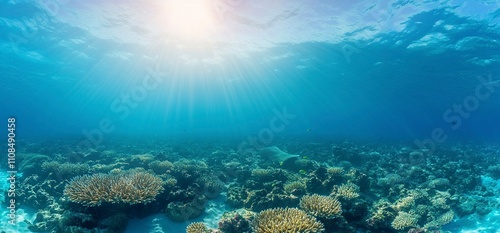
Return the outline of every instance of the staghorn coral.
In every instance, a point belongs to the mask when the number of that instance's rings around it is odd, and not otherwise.
[[[62,178],[71,177],[88,173],[92,171],[89,165],[87,164],[60,163],[55,161],[50,161],[52,162],[43,162],[41,166],[42,170],[49,173],[53,173]]]
[[[390,226],[390,221],[394,219],[396,215],[396,214],[395,210],[391,207],[390,203],[386,201],[381,199],[376,202],[373,207],[374,210],[366,221],[367,225],[375,229],[382,228],[389,228]]]
[[[203,222],[196,222],[189,224],[186,229],[186,233],[205,233],[210,232],[207,228]]]
[[[394,229],[398,230],[402,230],[406,228],[412,227],[416,227],[418,218],[416,216],[406,212],[400,211],[396,217],[391,224]]]
[[[434,207],[445,210],[450,209],[450,207],[448,204],[449,201],[451,197],[451,195],[447,192],[436,191],[436,193],[433,197],[429,198],[429,199],[433,206]]]
[[[393,206],[393,208],[399,211],[404,210],[409,210],[415,203],[415,198],[412,196],[409,196],[402,198],[396,201],[396,202]]]
[[[150,163],[149,164],[149,168],[153,170],[156,174],[163,174],[168,172],[174,169],[174,164],[169,161],[165,161],[167,160],[163,161],[154,161]]]
[[[254,169],[251,171],[251,175],[259,179],[263,179],[272,177],[274,170],[272,169],[265,169],[257,168],[259,169]]]
[[[176,186],[177,184],[177,180],[174,178],[167,178],[165,182],[167,186],[172,187]]]
[[[446,199],[442,197],[439,197],[431,199],[431,201],[434,207],[442,209],[449,209],[450,207],[451,206],[447,205],[447,199]]]
[[[453,211],[454,210],[449,210],[449,211],[445,213],[440,216],[435,220],[428,223],[424,225],[424,228],[427,229],[434,230],[438,230],[443,226],[453,221],[453,219],[455,215]]]
[[[216,198],[225,188],[225,184],[219,179],[216,177],[212,175],[207,175],[209,176],[203,176],[201,177],[197,180],[199,184],[203,187],[204,193],[207,198],[212,199]]]
[[[328,170],[327,171],[330,175],[335,176],[341,176],[343,175],[345,171],[344,172],[344,168],[340,167],[330,167],[326,169]]]
[[[254,233],[274,233],[278,232],[283,233],[316,233],[323,232],[324,230],[323,224],[315,219],[315,218],[307,214],[303,211],[295,208],[276,208],[262,211],[257,215],[254,221]]]
[[[202,174],[208,171],[208,166],[205,162],[197,160],[192,160],[182,159],[173,163],[174,167],[174,169],[182,173]]]
[[[291,194],[300,193],[305,193],[306,187],[307,189],[305,181],[292,181],[294,182],[286,183],[284,186],[284,191],[287,193],[293,193]]]
[[[359,186],[349,182],[350,183],[343,184],[339,186],[335,186],[332,193],[334,193],[338,196],[346,200],[350,200],[356,198],[360,196],[359,191]]]
[[[431,206],[419,204],[418,206],[417,204],[417,206],[413,208],[413,211],[417,214],[421,216],[425,216],[428,213],[432,211],[432,210]]]
[[[300,208],[309,214],[314,215],[312,216],[320,217],[328,219],[332,219],[338,216],[342,213],[342,209],[341,204],[336,198],[327,196],[323,196],[315,194],[311,195],[307,195],[302,197],[299,204]]]
[[[64,195],[70,199],[68,200],[87,206],[100,206],[103,202],[114,203],[125,203],[129,204],[148,203],[154,200],[155,198],[163,189],[162,185],[163,183],[161,179],[148,173],[140,172],[131,172],[133,173],[119,174],[98,174],[78,176],[72,179],[69,184],[67,184],[64,190]]]

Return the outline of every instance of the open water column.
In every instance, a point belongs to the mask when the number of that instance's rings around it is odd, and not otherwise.
[[[0,2],[0,202],[0,233],[50,232],[55,233],[162,233],[296,233],[377,232],[398,233],[451,232],[455,233],[500,232],[499,202],[500,194],[500,2],[493,0],[380,1],[256,0],[157,0],[142,1],[9,0]]]

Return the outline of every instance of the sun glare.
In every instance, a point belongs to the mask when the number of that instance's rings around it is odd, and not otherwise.
[[[168,0],[166,5],[167,23],[167,30],[176,36],[186,39],[194,40],[207,38],[213,32],[216,21],[216,16],[212,6],[209,0]]]

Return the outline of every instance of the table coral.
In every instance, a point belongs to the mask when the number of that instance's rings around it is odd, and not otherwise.
[[[97,174],[80,176],[73,178],[64,190],[64,195],[69,198],[70,201],[87,206],[98,206],[105,202],[110,203],[125,203],[130,204],[147,203],[153,201],[158,194],[163,190],[163,183],[161,179],[148,173],[140,172],[133,172],[118,175],[110,174]]]
[[[336,198],[327,196],[323,196],[315,194],[313,195],[308,195],[301,198],[299,206],[303,210],[309,214],[318,217],[326,218],[327,219],[331,219],[336,217],[342,213],[342,207],[340,202]]]
[[[254,222],[254,229],[255,233],[274,233],[278,232],[283,233],[318,233],[324,231],[323,224],[315,219],[315,218],[307,214],[303,211],[295,208],[276,208],[262,211],[258,214]]]

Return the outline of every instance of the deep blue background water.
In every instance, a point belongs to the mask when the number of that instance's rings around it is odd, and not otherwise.
[[[406,1],[354,1],[348,4],[337,1],[270,1],[239,1],[220,22],[223,32],[195,42],[178,38],[157,18],[163,15],[157,6],[161,1],[4,1],[0,1],[0,120],[14,115],[18,123],[18,137],[60,137],[71,135],[79,137],[98,128],[101,121],[110,122],[112,129],[107,135],[171,135],[246,136],[255,135],[269,127],[277,109],[296,116],[276,135],[330,136],[404,140],[430,138],[434,128],[442,128],[449,139],[487,141],[500,139],[500,83],[495,83],[500,77],[500,13],[498,1],[436,1],[429,3]],[[496,91],[483,100],[479,100],[467,119],[461,115],[455,124],[443,120],[443,114],[455,104],[474,104],[476,87],[481,84],[478,75],[493,82],[488,85]],[[487,93],[489,89],[482,88],[480,93]],[[150,87],[145,89],[144,79]]]

